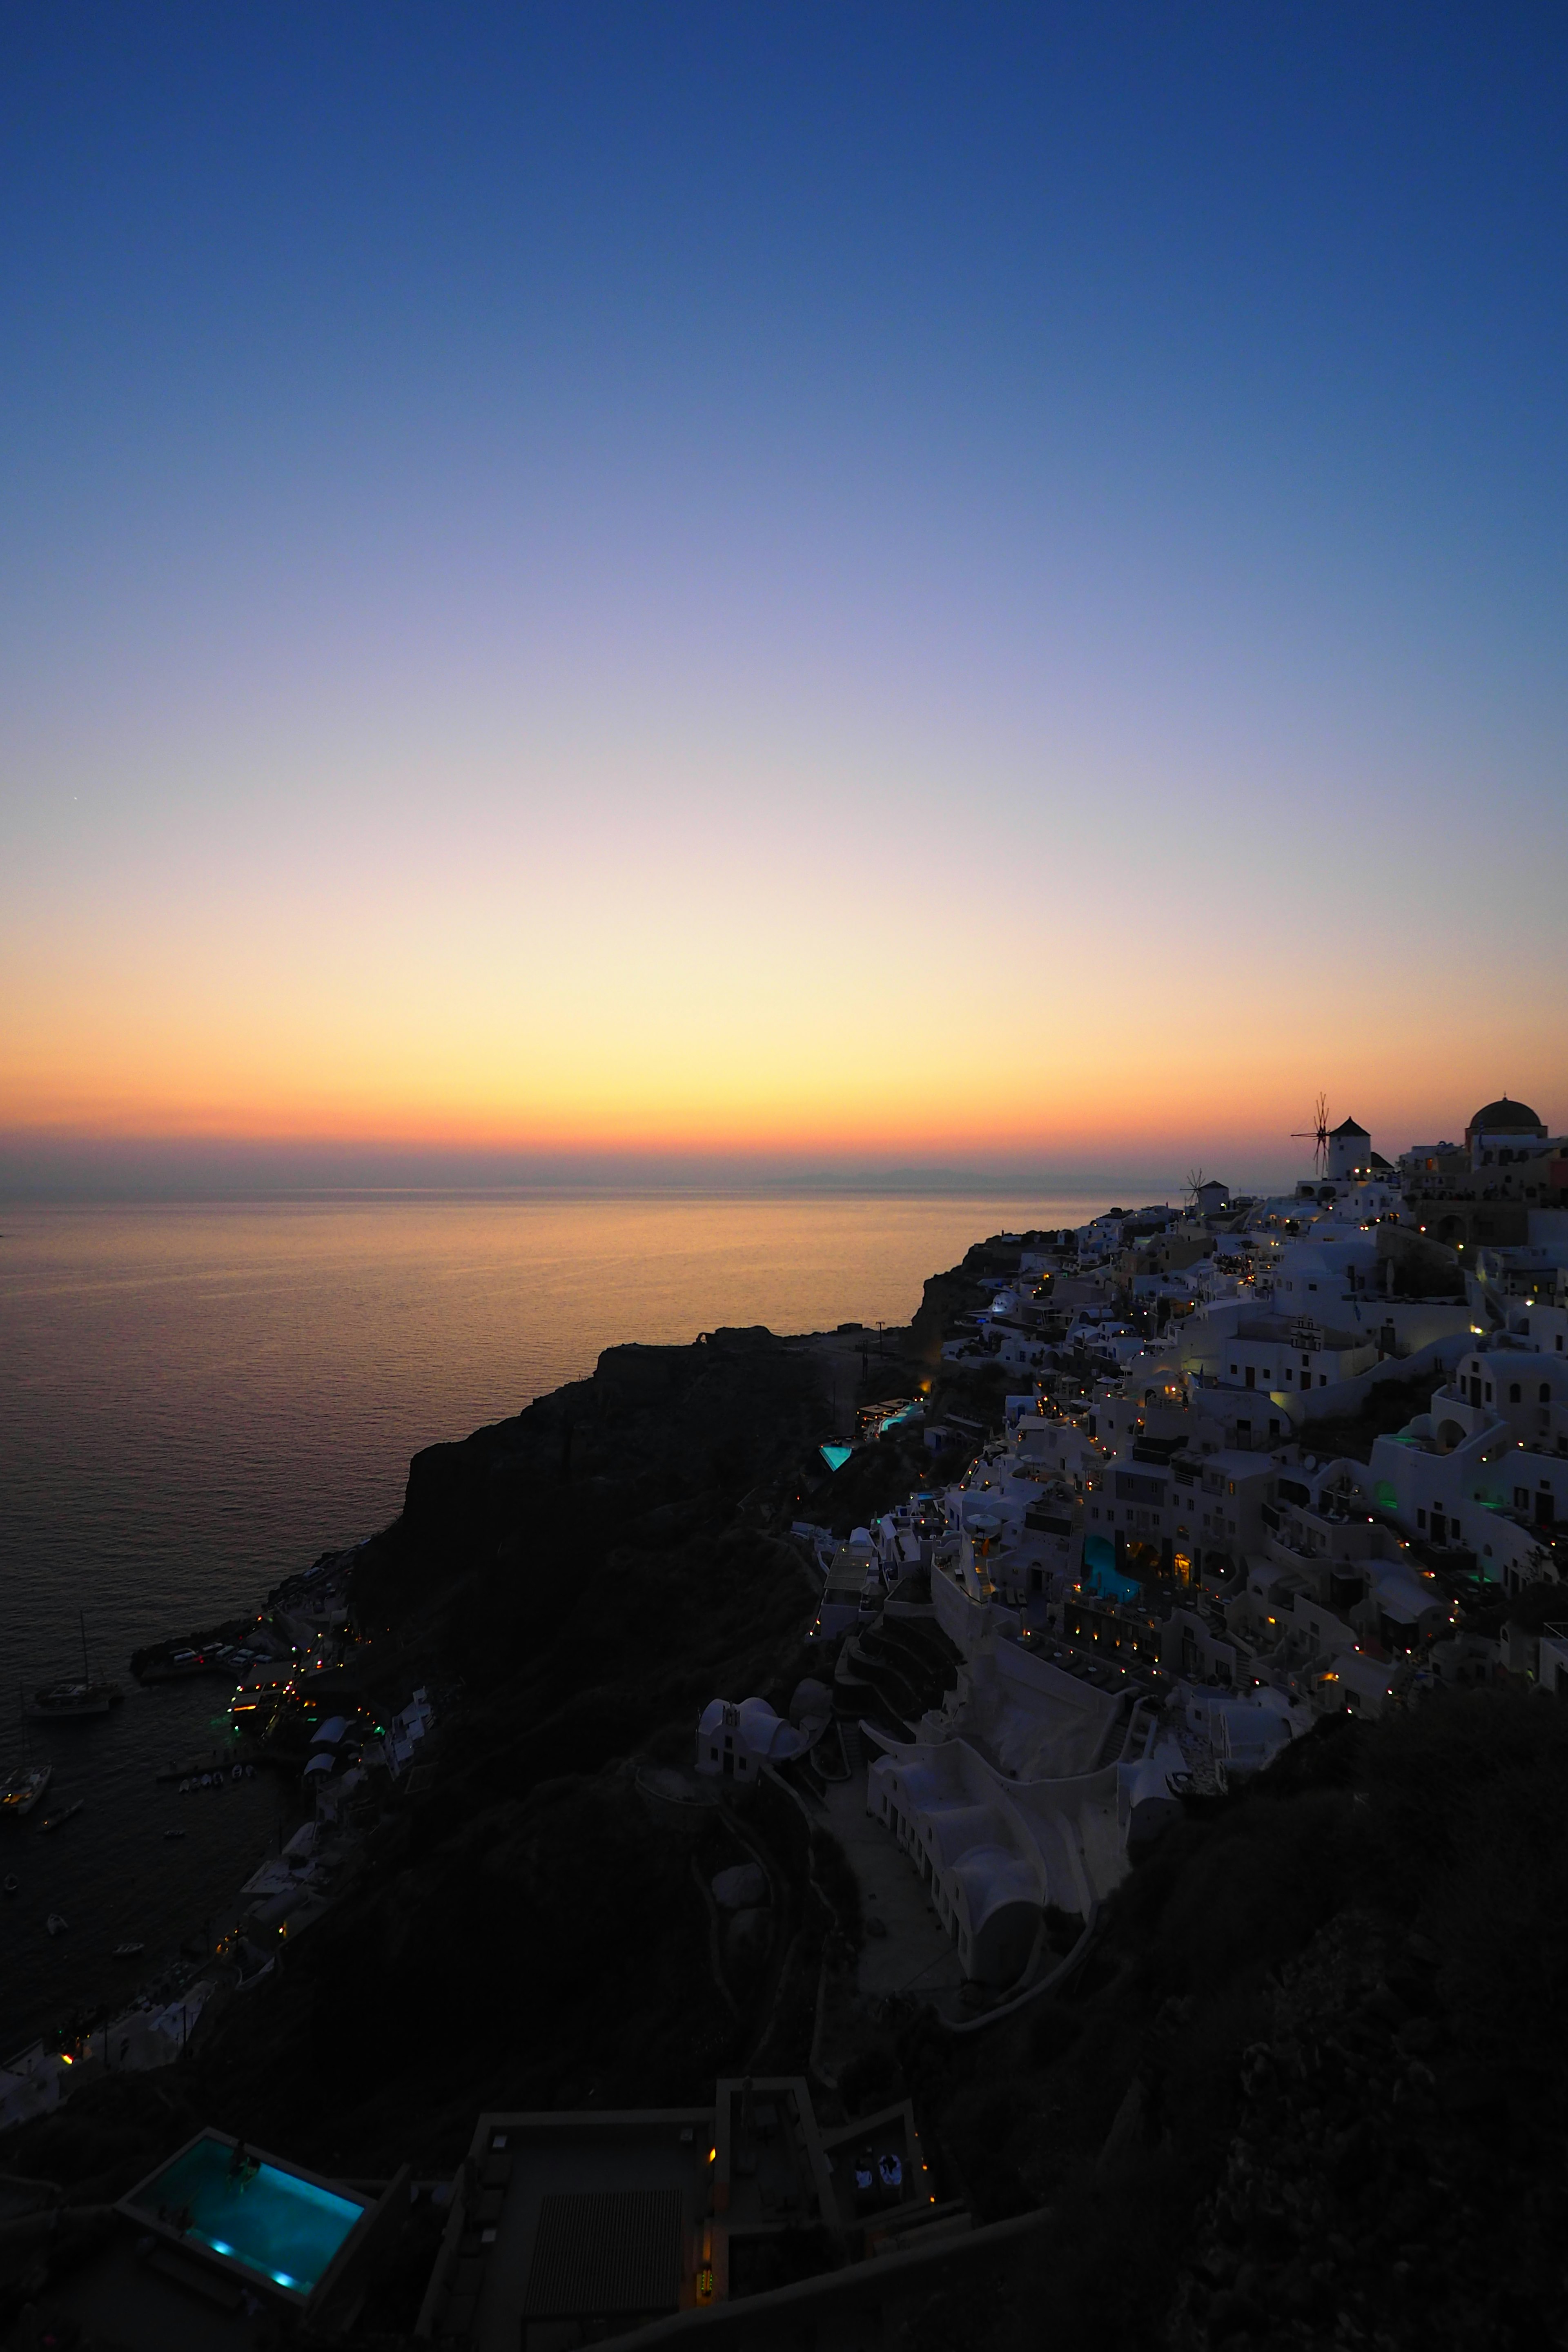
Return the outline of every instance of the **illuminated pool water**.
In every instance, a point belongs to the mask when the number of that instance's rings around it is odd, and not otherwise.
[[[1110,1539],[1102,1536],[1088,1535],[1083,1543],[1083,1563],[1089,1573],[1089,1589],[1093,1594],[1124,1602],[1136,1601],[1143,1590],[1138,1581],[1119,1572],[1114,1567],[1114,1547]]]
[[[362,2204],[275,2164],[261,2160],[247,2178],[233,2169],[233,2149],[226,2141],[205,2137],[186,2148],[129,2200],[132,2209],[178,2234],[184,2242],[243,2266],[271,2284],[304,2297],[311,2292],[365,2210]]]

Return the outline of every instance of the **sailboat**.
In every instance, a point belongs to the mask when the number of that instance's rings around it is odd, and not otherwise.
[[[92,1677],[85,1631],[85,1612],[80,1613],[80,1622],[84,1672],[81,1681],[60,1682],[35,1691],[28,1711],[36,1717],[52,1720],[102,1717],[123,1697],[120,1685]]]

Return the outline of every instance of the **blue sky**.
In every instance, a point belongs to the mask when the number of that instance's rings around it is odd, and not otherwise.
[[[20,7],[0,22],[0,1154],[279,1137],[363,1150],[755,1154],[758,1164],[1025,1161],[1066,1171],[1218,1149],[1266,1160],[1321,1083],[1395,1146],[1507,1084],[1562,1126],[1563,936],[1564,16],[1544,8]],[[853,1010],[892,985],[921,1008],[865,1066]]]

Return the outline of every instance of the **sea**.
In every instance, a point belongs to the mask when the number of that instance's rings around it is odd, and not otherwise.
[[[1013,1194],[359,1194],[223,1203],[24,1205],[0,1210],[0,1768],[28,1753],[55,1766],[48,1795],[26,1822],[0,1824],[0,1872],[19,1885],[0,1905],[0,2063],[36,2038],[161,1980],[234,1920],[242,1883],[301,1819],[298,1793],[270,1772],[185,1796],[156,1776],[221,1738],[228,1687],[216,1679],[140,1688],[128,1673],[132,1650],[254,1608],[280,1579],[385,1525],[399,1509],[411,1454],[517,1412],[625,1341],[685,1343],[715,1326],[764,1324],[779,1333],[909,1321],[925,1280],[988,1233],[1083,1223],[1105,1200]],[[44,1725],[24,1719],[23,1692],[80,1670],[84,1648],[93,1668],[122,1684],[125,1702],[103,1719]],[[80,1798],[83,1810],[47,1835],[37,1825]],[[114,1963],[111,1948],[127,1939],[145,1946],[141,1959]]]

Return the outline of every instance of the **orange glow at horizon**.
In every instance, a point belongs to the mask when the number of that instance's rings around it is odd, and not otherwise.
[[[469,775],[447,804],[378,805],[364,776],[342,780],[319,809],[297,787],[266,804],[252,776],[203,823],[80,826],[44,845],[0,934],[0,1135],[38,1139],[311,1144],[386,1150],[851,1158],[859,1162],[1100,1164],[1154,1156],[1179,1176],[1198,1159],[1232,1180],[1302,1159],[1293,1138],[1321,1087],[1389,1151],[1449,1133],[1504,1085],[1556,1118],[1551,948],[1521,941],[1505,1067],[1497,1061],[1498,1014],[1457,961],[1425,975],[1423,1020],[1397,1038],[1367,1001],[1366,967],[1353,947],[1369,908],[1349,895],[1325,918],[1324,953],[1310,983],[1274,984],[1258,969],[1274,934],[1267,919],[1176,924],[1167,910],[1206,887],[1209,843],[1160,835],[1157,807],[1119,849],[1118,889],[1155,912],[1121,921],[1113,897],[1079,880],[1102,871],[1106,845],[1082,813],[1019,815],[1006,843],[1028,883],[981,889],[929,845],[932,808],[785,794],[776,763],[731,775],[726,804],[715,766],[676,803],[628,784],[629,751],[568,792],[554,772]]]
[[[476,1072],[432,1074],[423,1089],[391,1069],[344,1070],[338,1081],[278,1069],[272,1056],[221,1073],[194,1066],[182,1087],[152,1067],[77,1073],[74,1084],[16,1084],[9,1071],[0,1099],[0,1134],[45,1140],[240,1146],[296,1144],[387,1151],[721,1157],[762,1162],[818,1157],[884,1163],[1077,1162],[1165,1156],[1184,1173],[1187,1156],[1234,1155],[1243,1181],[1247,1153],[1272,1165],[1310,1157],[1310,1146],[1291,1141],[1321,1059],[1300,1062],[1297,1080],[1275,1076],[1268,1092],[1238,1105],[1222,1073],[1115,1068],[1101,1072],[1022,1066],[1016,1056],[974,1054],[942,1084],[939,1103],[915,1056],[862,1071],[852,1054],[834,1058],[811,1085],[696,1069],[676,1058],[636,1073],[602,1057],[590,1082],[508,1089],[457,1081]],[[1466,1083],[1449,1069],[1418,1087],[1410,1066],[1338,1082],[1333,1108],[1361,1117],[1388,1152],[1461,1129],[1472,1101],[1497,1091],[1496,1073],[1483,1064]],[[1425,1112],[1421,1094],[1447,1108]]]

